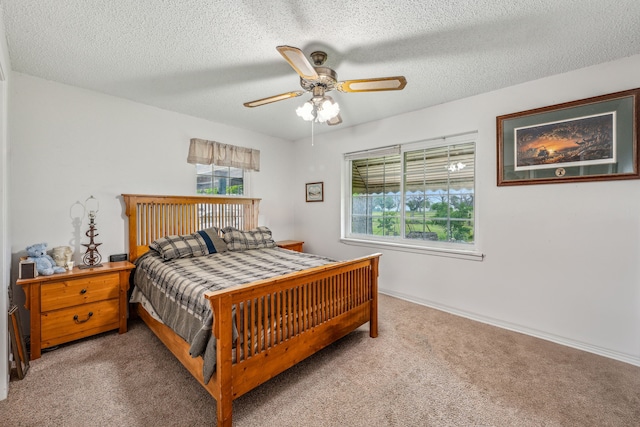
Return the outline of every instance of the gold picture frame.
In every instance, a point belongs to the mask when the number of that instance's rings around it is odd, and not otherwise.
[[[639,88],[501,116],[497,117],[497,186],[609,180],[640,179],[639,165],[640,121],[640,88]]]

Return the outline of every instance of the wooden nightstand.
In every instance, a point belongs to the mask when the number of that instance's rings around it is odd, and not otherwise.
[[[302,252],[303,252],[303,246],[304,242],[303,241],[295,240],[283,240],[281,241],[277,241],[276,244],[278,247],[295,251]]]
[[[127,332],[127,292],[129,285],[129,275],[134,265],[127,261],[118,262],[104,263],[102,267],[87,269],[75,268],[68,272],[28,279],[17,280],[16,284],[23,287],[26,297],[25,307],[30,311],[30,360],[41,358],[42,349],[118,328],[121,334]]]

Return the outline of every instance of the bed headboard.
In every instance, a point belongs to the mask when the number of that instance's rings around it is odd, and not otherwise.
[[[150,243],[163,236],[188,234],[210,227],[217,227],[221,228],[230,226],[243,230],[253,229],[258,226],[259,199],[255,198],[207,196],[178,196],[122,194],[125,205],[125,213],[128,218],[129,261],[133,261],[146,252]]]

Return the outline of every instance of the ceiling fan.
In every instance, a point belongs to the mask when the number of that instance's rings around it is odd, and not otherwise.
[[[293,91],[244,103],[243,105],[250,108],[300,96],[307,92],[312,93],[312,99],[296,110],[297,114],[305,120],[320,122],[325,122],[329,125],[336,125],[342,122],[339,112],[339,106],[326,93],[335,89],[341,92],[370,92],[396,90],[402,90],[406,85],[406,80],[404,76],[338,81],[337,74],[333,69],[323,66],[327,58],[327,53],[317,50],[309,55],[314,64],[312,65],[301,50],[295,47],[287,46],[277,46],[277,50],[300,76],[300,84],[303,90]]]

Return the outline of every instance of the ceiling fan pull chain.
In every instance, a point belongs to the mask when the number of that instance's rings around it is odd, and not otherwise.
[[[312,136],[311,140],[312,144],[311,144],[313,148],[314,144],[314,121],[316,120],[312,120],[311,123],[311,131],[312,129],[311,136]]]

